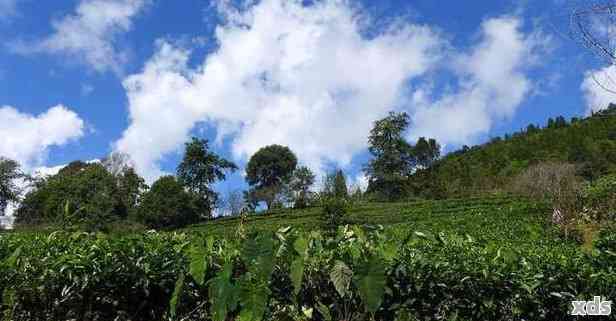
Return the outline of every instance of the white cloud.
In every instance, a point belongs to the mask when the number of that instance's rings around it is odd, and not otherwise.
[[[317,172],[322,172],[324,165],[332,162],[342,167],[348,165],[352,157],[366,148],[368,133],[374,121],[386,115],[389,110],[405,110],[415,118],[411,134],[434,136],[444,143],[462,143],[490,130],[494,120],[512,116],[518,106],[529,93],[533,85],[524,73],[548,40],[538,33],[523,34],[520,19],[507,17],[487,20],[482,25],[480,41],[469,53],[455,53],[439,34],[428,27],[400,21],[368,38],[362,34],[371,24],[369,16],[344,1],[326,0],[304,7],[302,1],[264,0],[241,11],[236,11],[227,5],[218,6],[227,23],[217,27],[215,35],[219,48],[195,68],[187,67],[190,51],[161,41],[157,53],[146,63],[142,72],[126,78],[123,83],[129,100],[130,124],[114,148],[130,155],[140,173],[150,180],[161,174],[160,163],[164,156],[179,149],[197,123],[206,122],[216,127],[219,142],[222,138],[230,138],[234,159],[244,159],[263,146],[276,143],[289,146],[303,162]],[[425,75],[450,61],[454,62],[445,71],[453,74],[459,82],[450,95],[443,95],[437,100],[421,85],[412,93],[408,81],[421,82]]]
[[[607,108],[610,103],[616,103],[616,94],[612,91],[616,90],[616,66],[612,65],[598,70],[592,70],[587,72],[581,86],[587,106],[587,114]]]
[[[487,134],[496,121],[512,117],[519,106],[532,92],[533,84],[526,73],[536,62],[538,58],[550,49],[550,38],[538,32],[527,34],[522,33],[520,19],[513,17],[503,17],[486,20],[482,23],[480,42],[468,53],[454,54],[452,67],[458,78],[458,85],[456,89],[441,96],[437,99],[431,99],[431,89],[421,89],[412,94],[413,105],[417,108],[411,113],[414,123],[412,137],[425,136],[434,137],[443,144],[468,144],[476,140],[479,135]]]
[[[18,161],[26,170],[30,170],[35,167],[41,165],[45,158],[49,147],[54,146],[60,146],[80,137],[83,135],[84,123],[77,114],[61,105],[58,105],[37,116],[23,113],[12,107],[6,106],[0,108],[0,137],[2,137],[2,144],[0,144],[0,156],[6,157]]]
[[[131,30],[132,26],[132,21],[146,6],[151,0],[82,0],[77,7],[74,14],[68,15],[59,20],[52,21],[53,33],[46,38],[34,43],[21,42],[13,44],[12,47],[16,52],[27,53],[45,52],[55,54],[63,54],[77,59],[94,70],[100,72],[112,71],[119,74],[122,72],[122,65],[127,62],[128,55],[126,51],[118,48],[117,40],[120,35]]]
[[[410,24],[402,24],[384,31],[370,40],[361,36],[363,15],[340,1],[325,1],[306,8],[300,1],[265,0],[243,12],[235,12],[227,7],[223,9],[228,21],[215,30],[219,49],[206,58],[202,65],[194,69],[187,68],[188,51],[163,42],[159,43],[158,53],[146,64],[142,73],[128,77],[124,82],[129,100],[131,124],[116,145],[117,149],[131,155],[140,173],[151,179],[160,174],[159,163],[163,156],[181,146],[196,123],[206,121],[216,125],[219,138],[231,136],[233,154],[238,159],[248,156],[264,145],[276,143],[290,146],[310,168],[319,170],[324,162],[331,161],[344,165],[366,145],[367,134],[374,120],[383,116],[399,102],[405,82],[424,74],[438,59],[441,42],[438,36],[428,28]]]

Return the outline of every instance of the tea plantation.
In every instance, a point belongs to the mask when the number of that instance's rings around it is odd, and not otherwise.
[[[0,290],[4,320],[399,320],[570,320],[571,300],[592,300],[594,295],[616,298],[616,237],[608,232],[600,235],[591,250],[564,238],[547,223],[549,208],[508,196],[384,204],[374,203],[353,205],[343,225],[334,233],[320,230],[322,223],[319,207],[294,212],[289,210],[249,216],[241,226],[239,218],[223,218],[175,232],[153,232],[115,236],[98,233],[0,233]]]

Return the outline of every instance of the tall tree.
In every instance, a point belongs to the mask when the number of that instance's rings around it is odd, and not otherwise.
[[[265,201],[269,210],[285,184],[288,183],[297,165],[297,159],[293,152],[286,146],[275,145],[271,145],[262,148],[251,157],[246,168],[246,178],[248,183],[254,190],[257,195],[261,194],[261,200]]]
[[[424,168],[430,167],[440,156],[440,146],[434,138],[427,139],[424,137],[420,137],[417,142],[413,148],[413,155],[415,159],[416,164]]]
[[[0,216],[3,216],[7,207],[9,202],[17,201],[21,192],[21,190],[17,184],[17,181],[25,177],[24,173],[20,169],[20,165],[16,161],[2,157],[0,157]]]
[[[413,164],[412,146],[403,138],[403,134],[409,124],[409,116],[405,113],[397,113],[391,112],[389,116],[375,122],[369,136],[369,151],[372,155],[372,158],[364,169],[369,181],[368,191],[378,193],[383,197],[390,200],[401,197],[404,192],[404,184],[407,177],[412,173]]]
[[[334,196],[337,198],[347,198],[348,196],[348,190],[346,182],[346,178],[343,171],[340,168],[338,171],[337,169],[334,179]]]
[[[210,151],[206,140],[193,137],[191,141],[186,144],[184,157],[177,169],[177,175],[180,183],[184,185],[191,193],[195,194],[198,200],[198,209],[207,216],[210,216],[213,209],[218,199],[218,194],[212,189],[211,185],[226,178],[226,172],[236,170],[237,166],[233,163],[225,159]]]
[[[308,204],[310,197],[310,187],[314,184],[315,180],[315,176],[309,168],[304,166],[299,166],[294,172],[290,182],[289,186],[293,194],[294,203],[294,207],[299,208],[305,208]]]

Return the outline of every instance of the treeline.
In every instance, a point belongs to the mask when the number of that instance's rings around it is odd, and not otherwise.
[[[20,201],[15,223],[19,226],[47,225],[78,226],[97,230],[113,225],[159,228],[176,228],[211,218],[217,213],[236,215],[259,210],[287,207],[300,208],[323,204],[331,199],[350,200],[398,201],[419,198],[439,198],[460,197],[497,192],[534,193],[532,188],[520,189],[524,186],[545,186],[545,192],[555,196],[553,184],[568,185],[567,191],[576,202],[580,197],[578,180],[592,182],[616,171],[616,105],[585,119],[572,118],[569,122],[563,116],[548,120],[546,127],[530,125],[524,130],[473,148],[466,147],[440,158],[440,144],[433,139],[421,137],[412,144],[405,139],[410,120],[406,113],[393,113],[375,122],[368,138],[369,151],[372,157],[363,168],[369,184],[365,192],[356,186],[350,189],[343,170],[335,170],[326,176],[320,189],[315,188],[316,176],[308,167],[300,165],[298,158],[287,146],[272,145],[261,148],[247,162],[245,177],[249,189],[235,190],[222,198],[212,187],[238,169],[237,165],[211,151],[206,140],[194,138],[186,144],[183,158],[173,176],[162,176],[150,186],[132,169],[128,156],[115,153],[97,163],[73,162],[51,177],[32,179],[20,171],[17,162],[0,158],[0,212],[11,202]],[[30,181],[30,191],[24,196],[17,181]],[[532,171],[543,174],[543,183]],[[556,208],[564,208],[565,201],[561,200]],[[564,188],[557,191],[564,196]]]
[[[56,174],[46,177],[31,177],[22,172],[17,162],[7,159],[0,159],[0,208],[3,212],[9,202],[19,202],[19,206],[14,214],[16,228],[58,227],[91,230],[125,230],[149,228],[172,229],[196,223],[212,218],[216,215],[237,215],[247,212],[284,207],[303,208],[319,204],[329,198],[347,199],[353,197],[361,197],[361,189],[347,187],[346,176],[342,170],[335,170],[327,175],[319,192],[313,189],[317,177],[308,167],[299,165],[297,157],[288,147],[277,145],[266,146],[255,153],[247,163],[245,179],[250,187],[245,191],[235,190],[222,197],[214,190],[213,185],[226,179],[228,174],[239,169],[236,165],[211,151],[206,139],[193,138],[185,146],[184,155],[174,175],[162,176],[149,186],[135,171],[127,155],[116,152],[98,162],[73,161]]]
[[[564,163],[574,165],[577,176],[591,182],[607,174],[616,172],[616,105],[611,105],[608,109],[584,119],[572,118],[569,122],[562,116],[555,119],[549,119],[545,128],[530,124],[525,130],[500,138],[494,138],[489,143],[470,148],[466,146],[440,159],[430,168],[418,171],[409,182],[410,194],[421,197],[443,198],[455,196],[465,196],[507,190],[515,178],[529,168],[541,163]]]

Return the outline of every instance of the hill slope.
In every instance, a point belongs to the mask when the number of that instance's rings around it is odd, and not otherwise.
[[[546,223],[550,210],[547,208],[522,199],[500,196],[491,197],[438,200],[430,200],[399,203],[370,203],[355,205],[349,211],[346,218],[347,223],[354,225],[382,225],[391,232],[405,234],[409,231],[416,231],[437,234],[441,232],[472,236],[475,239],[502,244],[536,242],[540,240],[553,241],[556,235]],[[303,230],[313,230],[320,229],[322,225],[320,214],[322,208],[314,207],[309,209],[299,210],[285,209],[262,214],[255,214],[247,216],[246,227],[256,230],[275,230],[288,226]],[[192,226],[183,231],[195,232],[218,236],[233,237],[240,223],[240,217],[227,217]]]
[[[550,119],[546,128],[529,125],[524,131],[502,138],[497,138],[486,144],[462,149],[447,155],[437,162],[429,169],[417,172],[411,179],[413,195],[431,198],[476,195],[489,191],[502,190],[512,178],[533,164],[547,161],[572,163],[577,165],[579,175],[591,180],[611,172],[616,172],[616,106],[612,105],[609,109],[582,120],[574,119],[569,122],[560,117],[555,120]]]

